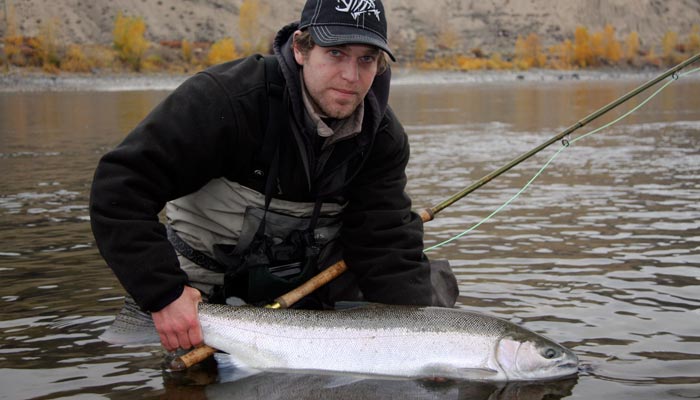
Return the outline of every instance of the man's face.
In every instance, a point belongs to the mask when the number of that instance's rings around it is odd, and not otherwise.
[[[370,88],[377,72],[378,59],[381,50],[371,46],[355,44],[332,47],[322,47],[317,45],[305,54],[294,48],[295,61],[302,66],[302,74],[306,88],[311,98],[327,117],[341,119],[349,117],[363,100]]]

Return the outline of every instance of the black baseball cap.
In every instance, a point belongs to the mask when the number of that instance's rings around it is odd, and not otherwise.
[[[396,61],[387,43],[387,25],[383,6],[380,0],[307,0],[302,12],[299,29],[308,29],[315,43],[323,47],[333,46],[345,44],[365,44],[377,47],[387,53],[392,60]]]

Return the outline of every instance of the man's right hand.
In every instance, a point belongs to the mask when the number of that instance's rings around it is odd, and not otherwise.
[[[179,298],[174,301],[158,312],[152,312],[152,317],[157,331],[158,331],[162,345],[169,351],[173,351],[179,348],[185,349],[189,349],[202,343],[202,333],[198,318],[198,303],[202,301],[200,291],[186,285],[183,291]]]

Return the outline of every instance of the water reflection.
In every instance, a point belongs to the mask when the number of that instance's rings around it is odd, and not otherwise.
[[[691,398],[700,397],[700,323],[700,278],[700,101],[698,80],[674,85],[629,119],[567,149],[535,183],[505,210],[463,238],[431,253],[430,257],[450,259],[460,281],[459,306],[498,315],[564,343],[582,358],[583,369],[577,382],[524,385],[497,385],[461,382],[432,387],[424,382],[368,380],[340,383],[324,376],[268,374],[228,383],[226,372],[199,369],[199,375],[179,377],[161,371],[162,352],[157,348],[108,346],[97,339],[121,306],[123,292],[97,252],[89,228],[87,207],[89,183],[98,157],[116,144],[166,94],[162,92],[86,92],[0,94],[0,280],[0,384],[3,398],[107,397],[112,398],[215,398],[225,392],[279,394],[275,388],[323,398],[390,398],[605,398],[628,399]],[[433,206],[641,82],[619,82],[517,83],[395,87],[391,100],[410,137],[412,149],[408,186],[416,208]],[[426,243],[435,244],[465,230],[505,202],[525,184],[553,152],[553,147],[451,206],[426,225]]]
[[[230,378],[235,374],[235,370],[229,366],[216,370],[216,363],[208,364],[183,373],[165,373],[164,378],[165,394],[169,398],[206,399],[210,400],[225,399],[267,400],[284,399],[393,399],[409,400],[432,399],[477,400],[556,400],[570,395],[577,382],[576,378],[542,382],[520,382],[506,383],[453,381],[437,382],[429,380],[398,380],[372,379],[347,376],[278,373],[262,373],[231,381]],[[216,381],[212,380],[212,376],[217,376]]]

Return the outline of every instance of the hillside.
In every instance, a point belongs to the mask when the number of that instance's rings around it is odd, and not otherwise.
[[[689,33],[693,25],[700,23],[700,1],[695,0],[431,0],[384,0],[390,22],[390,40],[397,53],[405,55],[411,52],[417,36],[422,35],[433,41],[446,30],[456,33],[458,50],[465,52],[478,48],[485,52],[512,52],[517,36],[536,32],[546,45],[572,37],[576,26],[581,25],[592,31],[600,30],[607,24],[612,24],[621,39],[634,30],[638,33],[643,46],[660,44],[663,36],[667,31],[674,31],[682,35]],[[147,26],[147,38],[154,42],[168,40],[213,41],[228,36],[238,39],[238,13],[243,0],[51,0],[3,0],[4,6],[9,9],[18,33],[24,36],[36,36],[42,24],[55,18],[58,22],[59,37],[66,43],[110,43],[114,20],[119,10],[130,16],[143,16]],[[260,37],[270,38],[279,27],[298,18],[304,0],[259,0],[264,11],[259,30]],[[7,29],[6,20],[0,23],[0,37]]]

